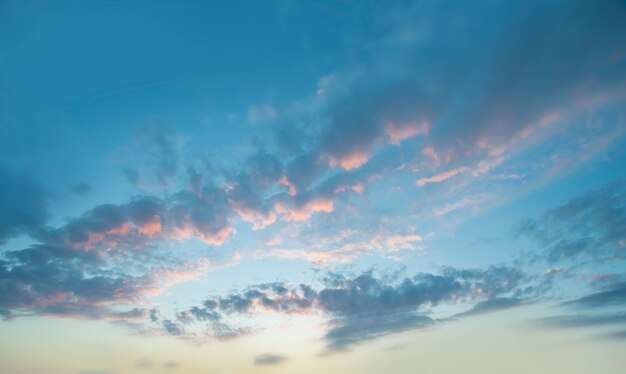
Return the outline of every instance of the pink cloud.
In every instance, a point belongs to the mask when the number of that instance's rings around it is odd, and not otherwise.
[[[152,271],[151,275],[158,279],[166,288],[176,284],[195,280],[212,270],[212,268],[208,259],[201,259],[194,263],[189,262],[184,264],[184,269],[164,268]]]
[[[279,249],[274,249],[267,251],[256,251],[254,255],[258,258],[274,257],[292,260],[305,260],[309,262],[322,265],[331,262],[337,262],[346,263],[354,260],[355,256],[352,254],[347,254],[335,251],[310,251],[303,249],[281,248]]]
[[[258,258],[273,257],[295,260],[304,260],[321,265],[334,262],[343,263],[351,262],[361,255],[369,252],[376,251],[380,253],[392,253],[407,250],[417,251],[425,248],[419,245],[423,240],[421,236],[414,233],[389,235],[385,234],[377,235],[369,239],[356,241],[349,240],[352,233],[345,232],[334,238],[329,238],[330,243],[323,241],[312,246],[309,250],[301,248],[276,248],[260,250],[255,252],[254,256]]]
[[[266,212],[256,211],[252,209],[245,207],[238,203],[233,200],[229,200],[229,202],[234,211],[245,221],[253,225],[253,230],[259,230],[275,222],[276,218],[276,214],[272,211]]]
[[[168,233],[168,238],[173,239],[187,239],[191,237],[195,237],[203,241],[208,244],[218,246],[223,244],[228,239],[236,234],[236,230],[232,227],[226,227],[216,231],[202,230],[195,227],[184,225],[183,225],[172,228]]]
[[[461,209],[475,202],[468,198],[464,198],[456,202],[444,205],[441,207],[437,208],[434,212],[436,216],[443,216],[448,214],[456,210]]]
[[[206,243],[209,244],[218,246],[221,245],[228,239],[236,234],[236,230],[232,227],[227,227],[215,232],[204,232],[200,230],[196,230],[196,236]]]
[[[339,157],[331,157],[329,163],[330,167],[340,167],[346,170],[350,170],[359,167],[363,165],[368,161],[369,157],[368,153],[364,151],[359,151],[348,155]]]
[[[472,172],[472,176],[477,176],[486,173],[500,165],[504,160],[504,158],[502,157],[496,157],[498,158],[493,158],[479,161],[476,167]]]
[[[467,171],[467,168],[463,167],[459,167],[451,170],[446,171],[431,177],[423,178],[420,179],[415,183],[419,186],[423,186],[429,183],[439,183],[446,180],[451,178],[459,174],[461,174]]]
[[[333,211],[334,207],[334,200],[329,198],[316,198],[305,203],[304,205],[295,207],[288,207],[281,203],[276,203],[276,211],[282,215],[283,220],[290,221],[303,221],[309,218],[313,212],[318,212],[329,213]]]
[[[357,185],[352,186],[352,190],[360,194],[361,193],[365,190],[365,188],[363,184],[359,183],[355,184]]]
[[[434,161],[436,167],[440,165],[440,159],[439,155],[435,149],[431,146],[426,146],[428,147],[423,148],[421,153],[426,156],[430,158]]]
[[[138,230],[141,234],[148,235],[154,235],[160,232],[161,232],[162,228],[160,218],[157,214],[152,219],[140,225],[138,225]]]
[[[87,250],[93,250],[97,244],[104,244],[110,247],[116,247],[119,241],[117,237],[122,236],[129,233],[131,226],[129,222],[125,222],[117,226],[112,228],[106,231],[98,232],[94,232],[92,231],[87,233],[88,239],[84,241],[80,242],[76,242],[72,243],[72,247],[75,249],[83,248]]]
[[[358,183],[354,185],[350,187],[351,186],[341,185],[336,187],[335,192],[336,193],[344,192],[350,189],[351,190],[355,192],[360,194],[365,190],[365,186],[361,183]]]
[[[269,238],[264,242],[266,245],[273,246],[279,245],[283,243],[284,242],[284,238],[280,235],[277,235],[270,238]]]
[[[408,235],[395,235],[384,237],[379,236],[375,237],[373,242],[376,244],[383,244],[387,252],[397,252],[403,250],[414,250],[419,249],[416,245],[416,243],[422,242],[423,238],[419,235],[415,234],[410,234]]]
[[[278,184],[281,185],[288,187],[288,194],[294,197],[297,193],[297,189],[295,185],[284,175],[279,179]]]
[[[386,131],[391,143],[397,145],[403,140],[422,134],[428,134],[430,127],[430,123],[425,120],[421,121],[417,121],[399,125],[392,121],[387,122]]]

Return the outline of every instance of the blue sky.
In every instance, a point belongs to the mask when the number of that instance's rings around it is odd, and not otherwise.
[[[0,241],[0,371],[10,373],[273,372],[377,372],[381,370],[449,372],[616,372],[625,363],[618,353],[626,342],[626,191],[624,184],[626,157],[626,6],[620,1],[491,2],[369,1],[308,2],[6,1],[0,5]],[[469,345],[466,354],[445,348],[458,342]],[[489,364],[476,358],[502,351]],[[515,343],[501,344],[504,336],[514,337]]]

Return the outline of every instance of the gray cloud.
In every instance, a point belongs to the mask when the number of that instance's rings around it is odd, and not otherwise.
[[[622,306],[626,305],[626,284],[621,283],[608,289],[593,293],[571,301],[565,302],[564,305],[567,306],[582,308],[597,308],[617,306]]]
[[[161,322],[164,329],[171,335],[173,335],[178,336],[183,334],[184,332],[181,326],[169,320],[164,320]]]
[[[145,359],[138,362],[137,362],[135,366],[140,369],[151,369],[155,367],[154,361],[146,360]]]
[[[626,324],[626,313],[614,313],[610,314],[588,315],[565,315],[543,318],[538,321],[540,324],[552,327],[561,328],[586,327],[620,324]]]
[[[615,255],[625,244],[626,239],[623,228],[626,227],[626,191],[624,181],[620,180],[572,199],[566,203],[545,213],[537,220],[527,219],[522,221],[517,230],[517,235],[524,235],[534,239],[545,248],[545,257],[547,261],[552,263],[562,260],[576,259],[585,256],[596,259]]]
[[[626,339],[626,330],[620,330],[622,331],[617,331],[607,334],[606,338],[607,337],[613,339],[619,340],[623,340]]]
[[[538,319],[531,322],[537,326],[554,328],[587,328],[603,326],[612,326],[614,329],[621,325],[626,325],[626,314],[622,311],[626,303],[626,286],[623,284],[619,284],[610,288],[589,294],[579,298],[561,303],[560,307],[569,310],[575,310],[577,314],[562,314]],[[614,332],[602,335],[603,338],[620,339],[623,332],[616,331]]]
[[[511,308],[521,306],[527,304],[527,300],[516,298],[492,298],[494,299],[487,300],[480,302],[475,305],[468,311],[461,313],[456,316],[460,317],[478,315],[494,312]]]
[[[279,355],[271,354],[264,354],[255,357],[254,360],[255,365],[261,365],[266,366],[277,365],[282,363],[287,360],[287,358]]]
[[[165,362],[162,366],[163,368],[168,369],[177,369],[181,366],[178,362],[168,361],[170,362]]]
[[[347,316],[331,321],[332,326],[325,335],[327,342],[327,352],[344,351],[353,345],[378,338],[387,335],[412,329],[429,327],[437,323],[431,318],[424,315],[419,315],[412,312],[392,312],[388,313],[381,313],[374,315],[365,315]]]
[[[507,299],[500,296],[518,293],[525,277],[518,269],[502,266],[495,266],[485,269],[464,269],[444,268],[441,274],[420,273],[414,276],[400,279],[392,277],[377,277],[370,271],[355,277],[349,277],[336,273],[328,273],[323,280],[325,287],[319,290],[307,285],[294,286],[283,283],[267,283],[249,287],[243,291],[207,300],[202,307],[193,307],[184,314],[183,320],[189,323],[192,316],[197,321],[221,325],[232,315],[271,311],[288,314],[297,313],[322,312],[330,317],[329,328],[325,336],[328,352],[345,350],[353,345],[393,333],[410,329],[428,327],[444,320],[434,320],[429,314],[431,309],[441,304],[465,302],[475,307],[467,314],[475,314],[524,304],[521,299]]]

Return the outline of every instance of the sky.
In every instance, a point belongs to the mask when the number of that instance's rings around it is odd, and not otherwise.
[[[626,365],[626,97],[626,2],[617,1],[74,1],[3,0],[0,9],[0,374],[282,373],[530,373],[618,373]]]

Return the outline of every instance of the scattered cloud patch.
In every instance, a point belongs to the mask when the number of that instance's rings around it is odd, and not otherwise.
[[[271,366],[281,364],[287,360],[287,358],[283,356],[272,354],[265,354],[257,356],[254,359],[254,365]]]

